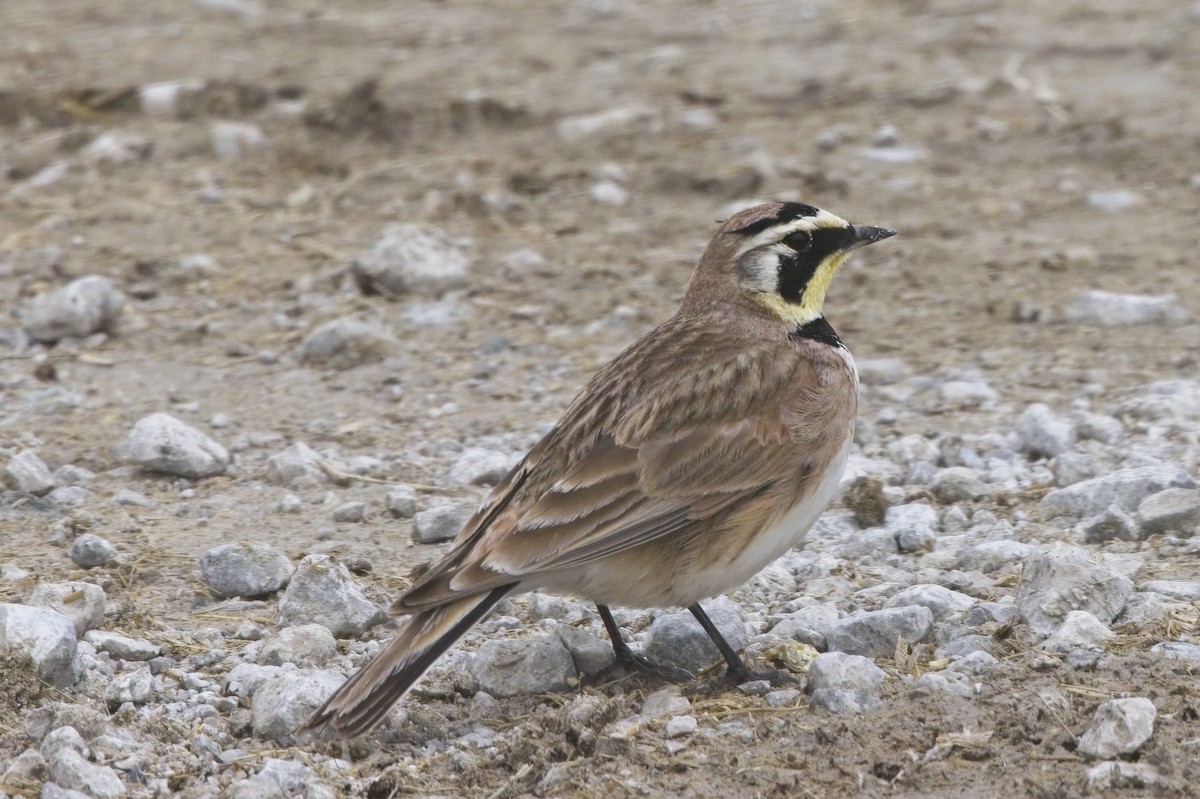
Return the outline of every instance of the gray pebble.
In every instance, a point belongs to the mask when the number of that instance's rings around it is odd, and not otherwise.
[[[417,506],[417,493],[413,487],[405,484],[391,486],[387,491],[385,507],[392,516],[399,518],[411,518],[416,514]]]
[[[6,473],[9,481],[18,491],[22,491],[35,495],[41,495],[45,494],[55,487],[55,480],[48,467],[35,451],[26,448],[11,458],[6,467]]]
[[[792,688],[787,688],[769,691],[765,696],[764,700],[768,707],[777,708],[793,706],[799,697],[803,695],[800,690]]]
[[[885,676],[884,672],[865,657],[837,652],[819,654],[812,662],[809,669],[806,690],[811,696],[811,705],[838,714],[855,714],[867,712],[879,706],[878,692]]]
[[[831,625],[825,637],[830,651],[875,657],[889,657],[894,654],[898,639],[902,638],[909,643],[917,643],[923,641],[930,631],[933,623],[933,614],[928,608],[920,606],[906,606],[873,611],[860,612],[839,620]]]
[[[942,620],[953,614],[962,613],[971,609],[977,602],[973,597],[935,584],[918,584],[905,589],[894,595],[885,603],[885,608],[892,608],[910,606],[920,606],[928,608],[933,614],[934,620]]]
[[[126,790],[115,770],[110,767],[89,762],[86,744],[75,730],[68,726],[51,732],[43,742],[41,751],[47,762],[51,781],[59,787],[73,791],[80,791],[92,799],[115,799],[125,795]],[[63,734],[69,730],[73,735]]]
[[[1107,213],[1117,213],[1142,204],[1146,200],[1139,194],[1129,189],[1108,189],[1089,192],[1087,196],[1087,201],[1090,206]]]
[[[1034,549],[1031,545],[1013,540],[1001,539],[1000,540],[988,541],[978,544],[964,552],[960,559],[960,567],[975,569],[985,574],[1001,570],[1007,566],[1021,564]]]
[[[966,674],[958,671],[948,670],[924,673],[914,683],[914,690],[930,693],[942,693],[960,697],[969,698],[976,695],[974,681]]]
[[[286,585],[293,572],[293,567],[289,558],[281,552],[267,545],[255,542],[241,542],[220,545],[205,551],[200,557],[199,562],[203,579],[211,591],[218,597],[225,598],[238,596],[249,598],[260,597],[276,592]]]
[[[1200,528],[1200,492],[1194,488],[1170,488],[1146,496],[1137,506],[1137,517],[1145,534],[1174,532],[1182,536],[1194,536]]]
[[[97,650],[105,652],[118,659],[132,661],[147,661],[161,654],[161,648],[157,645],[145,640],[128,637],[111,631],[91,630],[84,635],[84,640],[94,646]]]
[[[686,713],[691,707],[691,701],[686,697],[682,696],[678,686],[668,686],[646,696],[641,709],[641,714],[648,717],[657,718]]]
[[[149,667],[141,667],[135,671],[117,676],[106,688],[104,698],[106,704],[110,711],[114,711],[123,704],[130,703],[137,705],[144,704],[149,700],[152,694],[153,678]]]
[[[2,602],[0,606],[0,652],[30,657],[42,679],[57,687],[67,687],[77,680],[77,648],[74,625],[70,619],[50,609]]]
[[[453,539],[457,535],[467,518],[467,513],[461,504],[447,502],[415,513],[412,533],[414,541],[421,544],[437,543]]]
[[[651,625],[644,648],[645,655],[654,661],[673,665],[694,673],[716,662],[721,656],[716,646],[690,611],[659,615]],[[706,613],[723,636],[736,651],[745,647],[749,640],[746,630],[743,612],[738,605],[721,597],[705,606]]]
[[[1073,324],[1106,327],[1141,325],[1173,326],[1187,323],[1192,316],[1179,302],[1178,297],[1173,293],[1158,295],[1142,295],[1114,293],[1101,290],[1089,290],[1080,294],[1064,314],[1065,320]]]
[[[1114,636],[1109,627],[1087,611],[1076,610],[1068,613],[1059,628],[1042,643],[1041,648],[1051,652],[1067,653],[1082,649],[1089,650],[1099,649]]]
[[[1167,641],[1156,644],[1150,648],[1150,652],[1160,655],[1179,658],[1200,663],[1200,645],[1188,642],[1178,641]]]
[[[386,621],[386,614],[365,596],[362,591],[353,581],[347,568],[328,555],[311,554],[301,560],[279,602],[278,619],[281,624],[289,625],[315,623],[325,625],[336,637],[349,638],[359,637],[366,629]]]
[[[69,507],[75,506],[83,503],[94,497],[94,493],[87,489],[79,486],[63,486],[55,488],[45,496],[48,500],[60,506]]]
[[[904,361],[898,358],[871,358],[856,361],[860,382],[864,385],[889,385],[897,383],[904,379],[906,368]]]
[[[692,735],[698,728],[698,723],[695,717],[690,715],[681,715],[670,718],[665,727],[665,733],[667,738],[673,738]]]
[[[614,663],[615,655],[612,644],[570,624],[561,623],[554,629],[571,655],[577,672],[587,677],[592,677],[601,673]]]
[[[1096,477],[1098,470],[1097,459],[1079,452],[1069,451],[1060,454],[1051,462],[1051,469],[1055,479],[1055,485],[1065,487]]]
[[[1054,413],[1046,404],[1034,403],[1027,407],[1018,417],[1015,424],[1015,429],[1023,451],[1036,458],[1052,458],[1069,449],[1076,439],[1076,431],[1070,421]]]
[[[106,602],[106,593],[100,586],[88,582],[73,581],[60,583],[40,583],[33,590],[28,599],[28,604],[57,611],[72,621],[78,637],[89,631],[103,624]]]
[[[296,494],[287,493],[282,496],[276,506],[277,512],[288,514],[297,514],[302,512],[303,508],[303,501]]]
[[[1086,786],[1089,793],[1099,793],[1125,789],[1145,789],[1158,783],[1161,779],[1158,771],[1151,763],[1135,763],[1117,760],[1108,760],[1097,764],[1086,772]]]
[[[549,634],[532,638],[510,639],[490,639],[481,646],[471,666],[471,672],[483,690],[496,697],[514,696],[519,694],[563,691],[576,676],[575,662],[559,635]]]
[[[267,476],[270,481],[282,485],[300,487],[312,487],[324,484],[328,478],[327,473],[321,465],[322,458],[316,451],[302,442],[296,442],[285,450],[267,459],[266,466]]]
[[[46,781],[43,776],[41,791],[39,795],[39,799],[94,799],[88,794],[83,792],[62,787],[53,782]]]
[[[1123,607],[1134,586],[1129,579],[1083,549],[1057,542],[1030,555],[1025,560],[1016,600],[1022,617],[1038,635],[1047,636],[1055,632],[1071,610],[1086,610],[1104,624],[1110,624]]]
[[[1100,704],[1096,710],[1091,725],[1080,739],[1077,751],[1084,756],[1100,759],[1109,759],[1116,756],[1135,752],[1150,739],[1153,733],[1156,716],[1156,708],[1151,700],[1140,697],[1129,697],[1109,700]]]
[[[124,297],[111,280],[105,277],[92,275],[79,278],[62,288],[36,297],[26,304],[20,313],[22,325],[32,338],[43,343],[52,343],[64,338],[81,338],[103,331],[111,331],[124,306]]]
[[[1151,466],[1129,467],[1051,491],[1042,498],[1041,506],[1050,512],[1086,516],[1098,514],[1111,504],[1115,504],[1127,511],[1134,511],[1145,497],[1169,488],[1196,488],[1196,484],[1186,470],[1177,465],[1165,463]]]
[[[1087,541],[1091,543],[1101,543],[1112,540],[1136,541],[1141,538],[1138,521],[1132,515],[1116,505],[1111,505],[1097,515],[1086,518],[1079,524],[1079,528],[1084,534]]]
[[[451,485],[494,485],[500,482],[517,462],[520,456],[473,447],[463,451],[454,462],[447,475],[447,482]]]
[[[131,506],[136,507],[151,508],[155,507],[157,503],[153,500],[140,493],[128,488],[122,488],[111,498],[111,504],[115,506]]]
[[[1158,594],[1180,602],[1191,603],[1200,602],[1200,581],[1162,580],[1147,581],[1141,587],[1143,591]]]
[[[112,544],[102,537],[89,533],[84,533],[76,538],[72,543],[68,553],[71,560],[81,567],[86,569],[106,565],[116,559],[116,551]]]
[[[253,735],[258,738],[275,741],[286,746],[294,743],[294,734],[298,727],[338,688],[345,682],[345,676],[338,672],[312,669],[290,671],[266,678],[254,690],[251,702],[251,727]]]
[[[359,523],[363,522],[366,516],[366,503],[355,501],[344,503],[335,508],[332,513],[332,520],[336,522],[347,523]]]
[[[38,785],[44,783],[47,778],[47,764],[45,758],[37,749],[31,747],[26,749],[9,762],[7,768],[0,776],[0,785],[7,786],[10,791],[20,787]]]
[[[335,639],[330,630],[320,624],[313,623],[283,628],[273,635],[263,640],[258,649],[257,662],[264,665],[281,666],[288,663],[301,667],[323,667],[337,652]]]
[[[378,321],[360,319],[356,317],[344,317],[320,325],[305,337],[300,346],[299,356],[302,361],[315,363],[338,369],[349,369],[363,364],[379,362],[398,353],[399,343],[395,336]]]
[[[954,466],[936,471],[930,483],[930,489],[939,502],[948,504],[976,500],[986,495],[988,490],[977,470],[963,466]]]
[[[256,151],[264,149],[267,142],[262,130],[256,124],[239,121],[216,120],[210,123],[210,136],[213,153],[219,158],[230,161],[245,157]]]
[[[429,296],[438,296],[446,292],[466,287],[472,260],[469,240],[453,238],[440,229],[425,225],[405,224],[391,226],[385,230],[370,251],[362,254],[353,265],[353,272],[360,286],[368,293],[399,294],[414,293]]]
[[[122,445],[123,452],[128,459],[144,470],[193,479],[223,474],[230,464],[230,456],[226,449],[195,428],[166,413],[155,413],[141,419],[135,424]]]

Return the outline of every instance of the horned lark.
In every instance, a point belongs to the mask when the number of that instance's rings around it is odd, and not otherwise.
[[[830,279],[854,249],[895,235],[888,229],[853,225],[830,213],[800,203],[771,203],[741,211],[722,224],[701,257],[677,314],[627,349],[591,379],[556,426],[512,469],[460,532],[451,550],[390,607],[392,615],[409,617],[399,634],[312,715],[305,728],[329,727],[347,737],[369,730],[439,657],[508,594],[538,589],[577,595],[593,601],[622,661],[639,660],[621,637],[608,606],[687,606],[717,645],[735,679],[753,674],[708,618],[699,603],[739,585],[803,539],[836,490],[850,447],[857,409],[858,384],[854,360],[822,313]]]

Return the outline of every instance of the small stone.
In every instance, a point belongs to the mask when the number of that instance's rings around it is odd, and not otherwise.
[[[690,710],[691,704],[690,700],[680,694],[680,688],[676,686],[670,686],[653,692],[646,696],[641,709],[641,715],[652,718],[658,718],[682,714]]]
[[[437,543],[453,539],[459,532],[466,520],[467,514],[461,505],[453,503],[444,503],[416,513],[413,525],[413,539],[416,543],[425,544]]]
[[[330,630],[320,624],[306,624],[286,627],[263,641],[258,650],[257,660],[260,664],[281,666],[290,663],[302,668],[324,666],[336,653],[336,641]]]
[[[987,494],[987,487],[976,470],[968,467],[960,466],[953,466],[937,471],[930,483],[930,489],[939,502],[947,504],[976,500]]]
[[[894,595],[884,604],[886,608],[913,606],[927,607],[933,614],[934,620],[942,620],[954,614],[969,611],[977,602],[973,597],[935,584],[918,584],[905,589]]]
[[[111,332],[124,306],[124,297],[109,278],[92,275],[80,278],[60,289],[33,298],[21,311],[21,324],[33,339],[43,343],[53,343],[65,338],[83,338],[98,332]]]
[[[870,711],[879,706],[880,702],[877,694],[885,676],[884,672],[865,657],[837,652],[819,654],[810,666],[805,690],[811,695],[811,705],[837,714],[862,713]]]
[[[387,616],[381,609],[368,599],[353,581],[347,568],[328,555],[310,554],[301,560],[280,600],[278,614],[279,623],[287,625],[314,623],[325,625],[335,636],[342,638],[356,638],[366,630],[385,621]]]
[[[277,512],[288,514],[298,514],[302,512],[304,504],[300,497],[294,494],[288,493],[282,496],[276,506]]]
[[[330,695],[344,684],[345,678],[340,672],[311,669],[303,669],[280,673],[275,676],[266,676],[257,686],[253,692],[251,703],[251,729],[254,737],[275,741],[286,746],[295,742],[294,733],[300,726]]]
[[[360,319],[355,317],[345,317],[330,321],[315,328],[301,343],[299,356],[302,361],[324,365],[336,369],[343,370],[370,363],[377,363],[397,353],[399,349],[399,341],[377,321]]]
[[[1185,488],[1169,488],[1163,491],[1151,494],[1143,499],[1137,507],[1137,517],[1145,534],[1155,534],[1167,532],[1174,532],[1181,536],[1188,537],[1195,535],[1200,528],[1200,490]]]
[[[698,728],[698,723],[695,717],[690,715],[673,716],[667,723],[665,728],[666,738],[673,738],[692,735]]]
[[[142,494],[127,488],[122,488],[112,497],[111,502],[114,506],[128,506],[148,508],[152,508],[156,506],[156,502]]]
[[[145,704],[150,698],[152,693],[153,675],[148,667],[142,667],[135,671],[117,676],[108,686],[105,691],[105,702],[110,711],[114,711],[122,705],[128,702],[136,705]]]
[[[1105,624],[1090,613],[1076,610],[1068,613],[1060,627],[1042,644],[1042,648],[1048,651],[1066,653],[1082,649],[1090,650],[1101,649],[1106,641],[1113,639],[1114,635]]]
[[[292,563],[286,555],[270,546],[255,542],[226,543],[206,550],[199,559],[203,579],[211,591],[219,598],[236,597],[255,598],[272,594],[285,586],[293,572]]]
[[[8,603],[0,603],[0,654],[29,657],[43,680],[57,687],[71,686],[77,679],[77,649],[74,624],[66,617],[52,610]]]
[[[933,623],[933,613],[925,606],[907,606],[857,613],[839,620],[831,625],[825,637],[830,651],[875,657],[891,657],[895,652],[898,640],[902,638],[909,643],[922,642],[929,633]]]
[[[385,508],[396,518],[410,518],[415,516],[417,508],[417,494],[413,486],[401,484],[389,487],[387,494]]]
[[[519,457],[499,452],[478,448],[468,448],[461,453],[451,467],[446,480],[452,485],[495,485],[503,479],[519,459]]]
[[[1158,783],[1160,779],[1159,773],[1152,764],[1109,760],[1097,764],[1087,771],[1086,782],[1089,791],[1104,792],[1125,789],[1145,789]]]
[[[952,380],[942,383],[938,388],[939,396],[943,403],[951,407],[965,409],[975,408],[999,399],[999,393],[983,380]]]
[[[99,651],[105,652],[118,659],[132,661],[147,661],[161,654],[161,648],[157,645],[145,640],[128,637],[111,631],[91,630],[84,635],[84,640],[94,646]]]
[[[1135,511],[1144,498],[1170,488],[1196,489],[1196,484],[1186,470],[1176,464],[1159,464],[1150,466],[1128,467],[1048,492],[1041,500],[1042,507],[1053,513],[1089,516],[1101,513],[1111,504],[1115,504],[1127,512]]]
[[[967,550],[960,559],[960,567],[966,569],[976,569],[986,575],[1012,565],[1022,563],[1033,549],[1031,545],[1008,539],[1001,539],[981,543]]]
[[[127,458],[144,470],[188,478],[201,478],[225,473],[230,463],[230,456],[226,449],[195,428],[166,413],[154,413],[137,421],[125,440],[122,448]]]
[[[1200,663],[1200,645],[1181,641],[1167,641],[1156,644],[1150,648],[1150,652],[1159,655],[1183,659]]]
[[[353,265],[353,273],[361,289],[367,294],[416,294],[432,297],[467,287],[472,260],[470,239],[455,239],[439,228],[416,224],[402,224],[387,228],[370,251],[360,255]]]
[[[236,160],[266,147],[266,137],[258,126],[251,123],[236,121],[213,121],[210,127],[211,145],[215,155],[224,160]]]
[[[1026,408],[1017,418],[1015,428],[1023,451],[1036,458],[1052,458],[1069,449],[1076,439],[1075,427],[1067,420],[1057,415],[1047,405],[1040,403],[1034,403]]]
[[[507,697],[521,694],[551,692],[564,690],[576,676],[575,662],[559,635],[551,634],[532,638],[510,639],[490,639],[481,646],[471,666],[471,672],[483,690],[496,697]]]
[[[1087,195],[1088,204],[1094,208],[1109,213],[1116,213],[1144,203],[1144,198],[1137,193],[1126,189],[1114,189],[1112,190],[1099,190],[1091,192]]]
[[[640,106],[629,106],[613,108],[592,114],[567,117],[558,122],[557,131],[560,138],[568,142],[573,142],[588,138],[608,136],[643,131],[657,124],[658,116],[651,108]]]
[[[48,770],[51,782],[58,787],[70,791],[79,791],[91,799],[116,799],[125,795],[126,790],[115,770],[110,767],[89,762],[86,755],[86,744],[82,752],[70,746],[53,747],[48,753],[45,740],[43,746],[43,753],[48,763]],[[59,731],[55,730],[51,736]]]
[[[1087,541],[1091,543],[1101,543],[1112,540],[1136,541],[1141,537],[1138,523],[1135,518],[1117,505],[1111,505],[1101,513],[1083,520],[1079,525],[1079,529],[1084,533]]]
[[[365,503],[356,501],[344,503],[335,508],[332,514],[332,520],[336,522],[345,523],[360,523],[364,521],[366,516],[366,507]]]
[[[856,361],[860,382],[864,385],[891,385],[903,381],[906,371],[906,365],[900,358],[873,358]]]
[[[1138,295],[1113,293],[1099,290],[1089,290],[1080,294],[1064,314],[1066,321],[1074,324],[1107,327],[1142,325],[1177,326],[1189,322],[1192,316],[1179,302],[1174,292],[1162,295]]]
[[[577,672],[589,678],[601,674],[615,662],[615,654],[611,644],[583,630],[566,623],[559,623],[556,628],[556,632],[571,655]]]
[[[47,764],[45,758],[37,749],[27,748],[10,762],[7,768],[0,776],[0,786],[4,786],[4,790],[8,790],[16,792],[32,791],[47,780]]]
[[[1143,591],[1158,594],[1177,601],[1191,603],[1200,602],[1200,581],[1161,580],[1147,581],[1142,587]]]
[[[764,700],[768,707],[776,708],[789,707],[794,706],[798,698],[804,694],[800,690],[791,688],[771,690],[765,695]]]
[[[80,159],[85,163],[94,165],[105,164],[119,165],[147,158],[153,150],[153,145],[144,137],[133,133],[121,131],[106,131],[95,138],[79,151]]]
[[[26,449],[13,456],[6,467],[6,473],[9,481],[16,490],[39,496],[48,492],[55,487],[55,480],[48,467],[35,451]]]
[[[914,682],[914,690],[931,694],[942,693],[965,698],[974,697],[976,693],[973,680],[966,674],[958,671],[944,670],[925,673]]]
[[[720,652],[694,616],[689,612],[659,615],[651,625],[644,649],[645,656],[654,661],[672,665],[696,673],[720,659]],[[706,613],[722,635],[735,650],[741,650],[748,642],[743,613],[736,604],[722,597],[705,606]]]
[[[84,533],[76,538],[72,543],[68,553],[71,560],[81,567],[87,569],[105,565],[115,560],[117,556],[116,550],[110,542],[99,536],[89,533]]]
[[[1132,581],[1083,549],[1062,543],[1056,543],[1032,554],[1025,559],[1016,601],[1023,618],[1038,635],[1048,636],[1056,631],[1071,611],[1086,610],[1104,624],[1110,624],[1121,610],[1133,589]]]
[[[1156,708],[1151,700],[1140,697],[1130,697],[1105,701],[1096,709],[1091,726],[1080,739],[1077,751],[1085,756],[1100,759],[1110,759],[1118,755],[1132,754],[1148,741],[1153,734],[1156,717]]]
[[[607,205],[621,206],[627,203],[629,198],[629,192],[619,184],[610,180],[604,180],[592,185],[589,189],[589,193],[594,200]]]
[[[86,582],[72,581],[60,583],[40,583],[32,591],[28,600],[29,605],[51,609],[60,613],[72,621],[77,637],[103,624],[106,602],[106,593],[100,586]]]
[[[317,452],[302,442],[298,442],[279,453],[267,459],[266,468],[268,479],[277,484],[299,487],[312,487],[321,485],[327,481],[327,474],[321,464],[323,459]]]
[[[911,503],[889,507],[885,515],[884,526],[894,539],[899,550],[903,552],[918,552],[932,547],[938,522],[937,512],[933,507],[922,503]]]

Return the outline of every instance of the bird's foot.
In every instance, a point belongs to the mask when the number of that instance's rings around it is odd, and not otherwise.
[[[693,680],[695,676],[691,672],[669,663],[656,661],[642,654],[627,648],[615,651],[615,662],[603,673],[608,674],[614,668],[621,668],[628,672],[639,672],[648,673],[669,682],[687,682]]]
[[[740,669],[731,668],[727,667],[722,675],[701,685],[695,693],[702,695],[712,695],[721,693],[732,687],[755,681],[767,681],[772,687],[799,686],[802,682],[800,678],[790,672],[783,670],[754,671],[744,664]]]

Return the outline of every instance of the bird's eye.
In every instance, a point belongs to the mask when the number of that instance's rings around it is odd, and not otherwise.
[[[812,237],[807,231],[794,231],[783,238],[782,243],[798,253],[807,251],[812,245]]]

